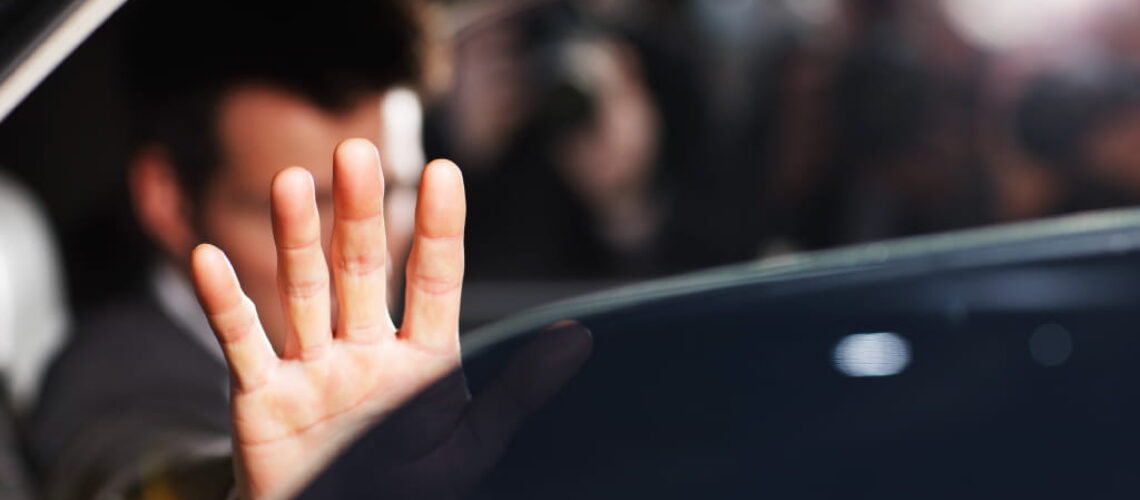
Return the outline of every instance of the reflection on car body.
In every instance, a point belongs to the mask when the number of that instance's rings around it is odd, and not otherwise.
[[[578,317],[594,332],[594,354],[570,385],[520,431],[475,498],[794,497],[958,498],[977,495],[1031,495],[1048,498],[1121,496],[1136,490],[1129,458],[1138,438],[1130,428],[1140,412],[1136,386],[1140,348],[1133,336],[1140,279],[1134,265],[1140,248],[1140,212],[1124,211],[876,244],[727,268],[629,288],[537,309],[468,335],[465,369],[476,387],[540,327],[562,317]],[[370,477],[351,453],[331,470],[360,470],[346,491],[365,499]],[[855,352],[871,362],[853,370],[846,357]]]

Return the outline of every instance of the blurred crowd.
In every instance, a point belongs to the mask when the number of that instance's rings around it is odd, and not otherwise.
[[[454,158],[468,170],[472,193],[471,256],[473,277],[544,279],[658,275],[747,260],[790,250],[813,249],[1071,212],[1131,205],[1140,200],[1140,120],[1137,111],[1138,8],[1125,2],[1076,2],[1055,19],[1043,16],[1048,7],[1026,3],[1019,15],[1038,25],[1038,31],[1002,37],[1017,26],[986,27],[1000,7],[963,0],[891,1],[674,0],[651,2],[485,2],[481,15],[452,15],[453,86],[430,117],[429,152]]]
[[[133,43],[129,13],[111,19],[0,126],[0,332],[21,332],[19,342],[0,334],[0,365],[7,365],[17,407],[31,404],[45,361],[63,341],[70,311],[94,310],[132,291],[138,310],[118,308],[119,322],[80,321],[55,387],[92,392],[45,399],[60,421],[78,429],[103,425],[131,435],[142,434],[116,412],[136,410],[132,404],[105,405],[108,383],[90,383],[89,373],[111,373],[147,401],[158,378],[113,359],[131,357],[159,375],[187,374],[190,394],[206,393],[211,435],[229,443],[225,368],[186,277],[189,248],[203,239],[225,246],[270,330],[288,331],[275,302],[277,274],[267,188],[276,171],[298,161],[314,169],[319,208],[330,212],[332,177],[327,153],[347,134],[379,143],[387,187],[384,205],[391,265],[398,269],[409,252],[419,175],[426,158],[451,158],[461,167],[467,190],[466,273],[461,324],[464,330],[532,305],[618,283],[742,262],[787,253],[1084,211],[1140,205],[1140,4],[1127,0],[466,0],[343,2],[382,16],[341,19],[318,3],[260,26],[267,35],[246,44],[244,36],[270,7],[220,0],[192,21],[139,23],[150,43]],[[50,428],[38,432],[45,457],[77,443],[97,450],[119,442],[100,427],[86,443]],[[157,352],[102,352],[150,342]],[[36,333],[16,320],[29,318],[52,333]],[[162,387],[174,406],[193,400]],[[196,414],[171,405],[178,418]],[[97,409],[71,410],[75,400]],[[57,247],[63,271],[52,268]]]
[[[684,272],[784,253],[1130,204],[1140,201],[1140,139],[1140,8],[1126,1],[836,0],[439,0],[429,3],[433,37],[424,87],[393,110],[395,118],[420,123],[426,156],[453,158],[464,170],[469,191],[468,276],[472,283],[611,283]],[[99,72],[117,59],[112,27],[100,32],[0,129],[0,160],[44,200],[61,240],[74,302],[81,307],[98,301],[119,283],[137,282],[146,246],[130,218],[119,170],[129,149],[126,128],[104,125],[123,121],[122,78]],[[534,302],[571,293],[524,291]],[[60,186],[61,175],[84,180]],[[121,259],[127,248],[137,248],[134,259]]]

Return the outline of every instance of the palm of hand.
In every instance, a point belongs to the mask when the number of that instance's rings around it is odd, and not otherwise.
[[[199,298],[222,345],[233,377],[232,406],[239,489],[246,499],[277,499],[291,496],[371,424],[379,422],[425,388],[459,367],[458,318],[463,265],[462,237],[465,208],[461,176],[453,164],[438,161],[425,168],[421,185],[414,244],[408,267],[407,308],[401,331],[396,331],[386,309],[387,259],[382,209],[383,183],[377,152],[367,141],[349,140],[339,146],[334,156],[335,223],[330,265],[325,262],[311,176],[298,167],[285,170],[273,180],[274,235],[277,245],[280,295],[291,331],[279,356],[270,345],[251,301],[245,296],[224,254],[205,244],[194,251],[192,267]],[[333,295],[339,304],[334,319],[330,302]]]
[[[311,361],[287,360],[278,366],[272,380],[257,388],[234,393],[232,403],[236,450],[246,468],[250,491],[269,491],[297,481],[280,473],[292,469],[287,464],[311,462],[327,463],[354,438],[371,425],[386,417],[435,380],[456,368],[457,356],[423,351],[417,347],[405,345],[398,340],[388,345],[334,345],[325,357]],[[304,473],[298,473],[296,479],[308,478]]]

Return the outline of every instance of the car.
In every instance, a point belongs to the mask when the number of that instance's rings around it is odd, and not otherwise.
[[[472,498],[961,498],[966,497],[1111,498],[1136,493],[1134,422],[1140,417],[1136,296],[1140,293],[1140,211],[1126,210],[958,232],[783,257],[647,283],[532,310],[465,335],[465,370],[476,389],[501,367],[505,358],[548,324],[576,318],[594,332],[593,356],[558,396],[520,429],[500,462]],[[385,430],[383,423],[345,455],[302,498],[368,498],[375,491],[369,467]]]
[[[1123,497],[1140,491],[1137,423],[1140,419],[1140,307],[1140,210],[1117,210],[792,254],[629,286],[532,309],[489,324],[464,336],[464,375],[477,396],[513,354],[541,336],[547,325],[570,319],[592,330],[593,349],[583,368],[531,418],[518,425],[513,439],[468,495],[474,498],[802,498]],[[2,76],[0,118],[6,116],[62,59],[123,2],[119,0],[12,2],[0,8]],[[377,497],[379,459],[390,454],[395,418],[374,427],[324,471],[300,497],[305,500]]]

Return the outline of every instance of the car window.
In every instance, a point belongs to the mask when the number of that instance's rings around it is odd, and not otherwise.
[[[975,231],[804,256],[801,264],[778,262],[717,270],[539,309],[468,335],[466,370],[476,395],[510,357],[556,318],[577,317],[593,331],[593,353],[581,371],[534,417],[523,425],[474,498],[625,498],[630,496],[752,498],[759,496],[828,498],[844,496],[898,498],[1027,493],[1052,498],[1092,494],[1110,496],[1134,491],[1127,459],[1136,439],[1129,427],[1140,411],[1135,385],[1137,346],[1130,326],[1138,319],[1133,300],[1140,287],[1134,268],[1139,232],[1134,211],[1008,228],[1005,235]],[[370,483],[357,462],[358,477],[338,481],[363,488]],[[351,451],[330,472],[350,469],[355,458]]]

